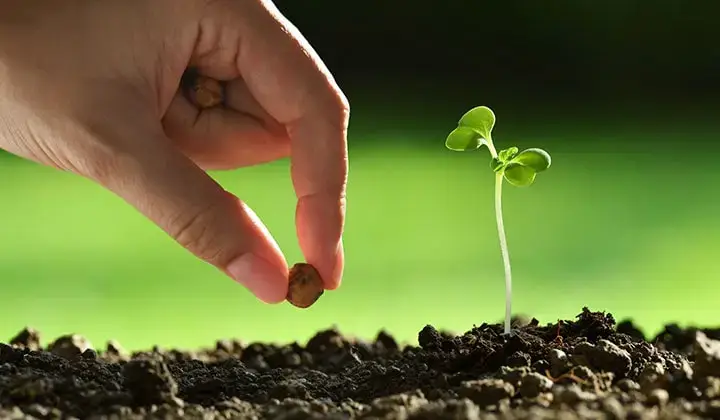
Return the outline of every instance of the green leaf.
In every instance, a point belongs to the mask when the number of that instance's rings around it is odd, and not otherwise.
[[[531,185],[535,181],[536,175],[536,171],[532,167],[523,165],[518,163],[510,163],[505,167],[504,176],[507,181],[513,185],[521,187]]]
[[[545,151],[538,148],[533,148],[524,150],[515,156],[511,161],[531,168],[536,172],[541,172],[548,169],[551,165],[551,156]]]
[[[478,149],[480,147],[485,143],[484,139],[473,129],[466,127],[457,127],[447,137],[445,144],[448,149],[455,151],[466,151]]]
[[[516,147],[510,147],[510,148],[502,150],[498,153],[498,159],[502,162],[507,162],[511,159],[517,154],[519,149]]]
[[[476,131],[484,139],[491,142],[491,134],[495,124],[496,119],[492,110],[485,106],[479,106],[470,110],[463,115],[459,121],[458,125],[462,127],[467,127]]]

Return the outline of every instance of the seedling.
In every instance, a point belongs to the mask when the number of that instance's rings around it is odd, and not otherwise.
[[[532,148],[521,151],[516,147],[511,147],[497,152],[492,139],[492,133],[496,120],[493,110],[485,106],[480,106],[472,109],[464,114],[460,119],[457,127],[448,136],[445,144],[448,149],[455,151],[472,151],[486,145],[492,157],[490,165],[495,174],[495,205],[496,221],[505,275],[506,307],[504,327],[505,335],[511,332],[512,274],[502,212],[502,192],[503,178],[513,185],[518,186],[528,186],[534,183],[537,173],[547,170],[551,164],[551,157],[546,151],[536,148]]]

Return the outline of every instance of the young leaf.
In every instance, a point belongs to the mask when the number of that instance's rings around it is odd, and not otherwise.
[[[511,159],[517,154],[519,149],[516,147],[510,147],[510,148],[502,150],[498,153],[498,159],[502,162],[507,162]]]
[[[513,185],[521,187],[531,185],[535,181],[536,175],[536,171],[532,167],[523,165],[518,163],[510,163],[505,167],[504,178]]]
[[[491,133],[494,127],[496,119],[492,110],[485,106],[479,106],[470,110],[463,115],[459,121],[458,125],[462,127],[467,127],[476,131],[484,140],[491,141]]]
[[[455,151],[465,151],[474,150],[482,146],[485,142],[481,135],[471,128],[465,127],[456,127],[448,136],[445,144],[448,149]]]
[[[511,161],[532,168],[536,172],[541,172],[547,169],[551,166],[551,157],[546,151],[536,148],[531,148],[523,151],[516,155]]]

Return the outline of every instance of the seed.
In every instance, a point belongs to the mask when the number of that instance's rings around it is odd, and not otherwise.
[[[190,100],[193,104],[200,108],[209,108],[217,106],[223,103],[224,99],[224,89],[222,83],[217,80],[198,74],[195,70],[185,72],[182,83],[185,87]]]
[[[303,263],[297,263],[290,269],[289,278],[289,286],[288,293],[286,298],[288,302],[299,308],[307,308],[314,304],[324,292],[324,284],[317,270],[311,264]]]

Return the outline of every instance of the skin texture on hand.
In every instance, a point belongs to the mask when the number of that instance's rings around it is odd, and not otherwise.
[[[346,205],[348,102],[323,63],[297,29],[268,0],[68,0],[56,3],[43,0],[0,0],[0,147],[19,156],[93,180],[124,199],[198,257],[211,264],[250,289],[260,299],[269,303],[283,302],[288,288],[288,264],[274,239],[255,213],[241,200],[223,189],[204,171],[241,168],[290,156],[292,181],[297,195],[296,220],[298,240],[307,262],[317,267],[328,291],[340,286],[344,262],[342,239]],[[194,67],[206,76],[227,82],[225,107],[199,110],[180,91],[181,76],[188,67]]]

